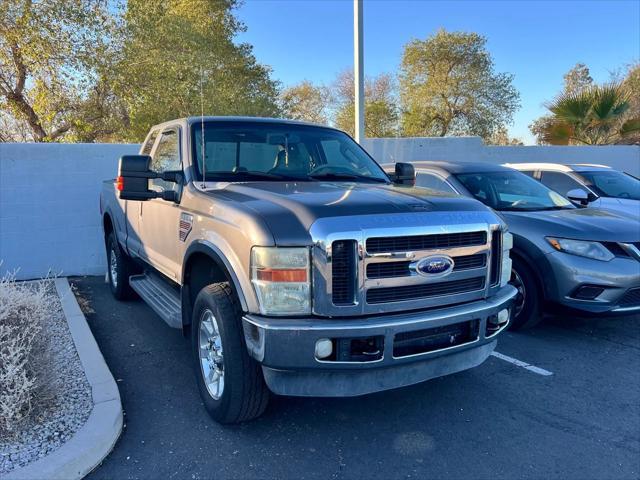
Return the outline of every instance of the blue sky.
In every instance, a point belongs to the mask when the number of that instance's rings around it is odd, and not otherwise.
[[[520,92],[522,106],[510,127],[511,134],[529,143],[534,142],[527,125],[546,111],[542,104],[561,90],[563,74],[577,62],[587,63],[596,82],[608,80],[611,72],[640,58],[640,0],[616,1],[448,1],[364,0],[365,73],[369,75],[397,71],[404,45],[413,38],[424,39],[441,27],[451,31],[475,31],[487,37],[489,50],[494,58],[496,70],[515,74],[514,84]],[[351,0],[246,0],[236,13],[249,29],[237,39],[251,43],[258,61],[273,67],[273,76],[286,86],[307,79],[317,83],[330,83],[339,71],[353,66],[353,4]]]

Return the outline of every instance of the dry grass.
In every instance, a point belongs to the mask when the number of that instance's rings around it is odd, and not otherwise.
[[[70,281],[70,287],[81,310],[85,315],[89,315],[95,313],[89,298],[84,296],[79,290],[76,284]]]
[[[46,380],[41,373],[46,362],[47,342],[46,336],[41,334],[44,323],[53,308],[55,298],[47,281],[16,283],[12,276],[0,278],[0,433],[12,434],[31,412],[35,402],[45,388]]]

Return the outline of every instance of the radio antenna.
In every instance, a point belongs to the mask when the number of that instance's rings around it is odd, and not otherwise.
[[[206,154],[205,147],[206,149],[204,122],[204,100],[203,89],[204,73],[201,67],[200,76],[200,92],[201,114],[201,143],[202,165],[202,179],[201,188],[206,188]]]

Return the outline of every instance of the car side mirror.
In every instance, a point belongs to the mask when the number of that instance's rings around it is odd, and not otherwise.
[[[566,195],[569,200],[575,204],[581,206],[587,206],[589,202],[594,200],[593,194],[589,195],[585,190],[579,188],[568,191]]]
[[[415,170],[414,166],[410,163],[404,163],[400,162],[395,164],[395,170],[394,183],[401,185],[407,185],[414,186],[416,181],[415,174]]]
[[[121,157],[119,161],[118,176],[116,182],[116,187],[119,193],[119,198],[125,200],[131,200],[144,201],[155,198],[161,198],[168,201],[177,201],[178,197],[177,193],[172,190],[158,192],[150,190],[148,186],[148,180],[153,179],[160,178],[166,181],[177,183],[182,182],[182,172],[172,171],[160,173],[154,172],[150,169],[151,157],[147,155],[126,155]]]

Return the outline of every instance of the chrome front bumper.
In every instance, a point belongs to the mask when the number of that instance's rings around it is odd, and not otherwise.
[[[488,333],[487,320],[505,308],[509,308],[516,294],[515,288],[506,285],[490,298],[440,309],[354,318],[272,318],[249,314],[244,316],[243,325],[246,344],[250,355],[262,364],[267,385],[276,394],[300,396],[355,396],[409,385],[474,367],[483,362],[495,347],[497,335],[507,327],[505,323],[499,330]],[[405,334],[477,320],[477,337],[461,344],[410,355],[394,356],[394,343],[398,334]],[[383,342],[379,358],[367,361],[318,360],[314,354],[316,342],[321,339],[356,339],[378,337]]]

